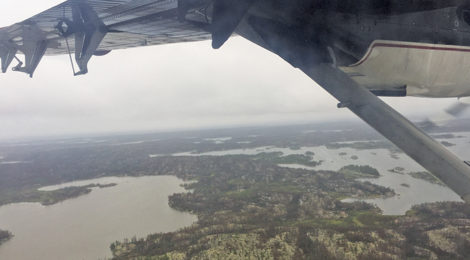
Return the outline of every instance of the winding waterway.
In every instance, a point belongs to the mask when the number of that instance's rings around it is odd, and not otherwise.
[[[12,232],[14,236],[11,240],[0,246],[0,259],[31,260],[61,260],[104,259],[112,256],[109,247],[112,242],[135,236],[139,238],[152,233],[173,231],[192,224],[197,220],[196,216],[171,209],[168,205],[168,195],[185,191],[180,185],[184,182],[172,176],[148,176],[136,178],[126,177],[121,178],[115,177],[91,180],[46,187],[42,190],[51,190],[68,186],[79,186],[94,183],[116,183],[116,186],[105,188],[96,188],[89,194],[50,206],[43,206],[37,203],[24,203],[12,204],[0,207],[0,227]]]

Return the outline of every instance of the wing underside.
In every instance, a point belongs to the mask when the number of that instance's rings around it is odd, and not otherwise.
[[[98,55],[106,53],[112,50],[144,46],[183,42],[199,41],[209,39],[211,35],[205,30],[205,24],[209,23],[204,6],[196,8],[186,8],[183,13],[176,0],[71,0],[56,6],[22,22],[0,29],[0,55],[2,59],[2,70],[5,71],[15,57],[16,53],[21,52],[26,56],[24,68],[21,63],[13,69],[25,72],[32,75],[42,56],[74,53],[76,61],[82,72],[86,74],[86,64],[92,55]],[[185,19],[180,19],[182,14]]]

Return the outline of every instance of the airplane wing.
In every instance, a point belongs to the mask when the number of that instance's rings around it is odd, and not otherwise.
[[[339,101],[338,108],[347,108],[385,137],[418,163],[438,178],[461,197],[465,202],[470,203],[470,168],[468,163],[460,159],[398,112],[381,100],[378,96],[386,91],[389,96],[401,96],[407,87],[391,82],[380,82],[380,79],[366,79],[374,86],[383,87],[376,92],[372,89],[366,88],[365,81],[358,80],[354,70],[339,66],[340,52],[334,49],[335,40],[325,43],[320,38],[339,38],[328,30],[325,34],[324,27],[317,27],[301,25],[295,26],[263,17],[251,16],[242,20],[236,32],[242,36],[270,51],[277,54],[292,65],[302,71]],[[367,28],[360,23],[356,23],[359,33],[364,34]],[[409,62],[404,65],[409,67],[414,55],[408,55]],[[347,14],[342,14],[341,23]],[[357,59],[351,63],[355,64],[361,60]],[[320,21],[321,26],[328,26]],[[379,56],[380,52],[372,55]],[[377,22],[372,20],[372,25]],[[414,28],[403,26],[402,28]],[[376,64],[380,66],[386,64]],[[390,88],[386,88],[388,83]]]
[[[205,40],[211,38],[213,48],[220,48],[234,32],[278,55],[295,67],[301,70],[340,101],[339,107],[348,108],[420,164],[439,178],[470,204],[470,167],[376,96],[382,95],[404,96],[414,92],[422,96],[442,97],[447,96],[459,97],[470,96],[470,78],[467,72],[470,68],[470,18],[470,6],[463,0],[294,0],[288,1],[272,0],[70,0],[22,22],[0,30],[0,54],[3,72],[15,58],[20,63],[12,69],[32,75],[44,54],[74,54],[79,70],[75,75],[86,74],[88,62],[93,55],[102,55],[115,49],[178,42]],[[19,51],[25,54],[25,66],[15,55]],[[373,45],[378,39],[382,43]],[[354,68],[350,64],[361,64]],[[383,77],[391,73],[393,77]]]
[[[189,4],[184,11],[184,19],[182,19],[181,8],[176,0],[137,0],[133,1],[125,0],[71,0],[58,5],[24,21],[5,28],[0,28],[0,53],[2,60],[2,71],[5,72],[19,50],[26,55],[25,66],[22,67],[23,61],[13,69],[24,72],[32,76],[43,55],[53,55],[74,53],[76,62],[80,70],[77,75],[86,73],[88,60],[94,55],[103,55],[112,50],[152,45],[205,40],[211,36],[204,27],[208,22],[206,6],[199,6],[195,9]]]

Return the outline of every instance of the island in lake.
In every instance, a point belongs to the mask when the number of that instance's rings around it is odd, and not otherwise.
[[[331,124],[264,128],[249,128],[208,131],[70,139],[21,145],[13,143],[0,144],[0,155],[4,160],[29,163],[0,164],[0,205],[21,202],[35,202],[48,205],[89,194],[104,186],[97,184],[62,188],[54,190],[40,190],[41,187],[75,181],[114,176],[139,176],[171,175],[187,181],[184,185],[187,192],[172,194],[167,201],[173,209],[197,215],[197,221],[191,225],[174,232],[158,233],[116,241],[109,246],[114,259],[407,259],[464,259],[469,255],[470,241],[470,207],[460,201],[456,195],[390,143],[363,125]],[[470,126],[441,129],[434,134],[445,141],[456,145],[448,147],[457,153],[465,153],[470,137]],[[383,208],[364,202],[376,199],[396,201],[414,196],[423,191],[425,196],[420,197],[399,213],[386,215]]]
[[[2,230],[0,228],[0,245],[5,242],[12,238],[13,235],[8,231]]]
[[[359,182],[357,178],[377,178],[377,171],[371,167],[351,165],[339,172],[281,168],[267,162],[255,160],[253,156],[224,156],[220,157],[195,157],[159,158],[161,164],[169,166],[174,163],[183,169],[174,173],[178,176],[197,181],[185,186],[192,193],[181,193],[170,196],[170,206],[176,209],[197,214],[199,220],[193,225],[175,232],[154,234],[145,238],[114,242],[110,247],[115,259],[138,259],[143,256],[152,259],[376,259],[403,259],[407,258],[422,259],[465,259],[470,241],[470,207],[463,203],[436,203],[416,206],[404,216],[386,216],[375,206],[363,202],[343,203],[340,199],[350,197],[363,198],[380,196],[387,197],[395,195],[392,190],[363,181]]]
[[[117,184],[111,183],[113,184],[92,184],[83,186],[79,186],[67,187],[55,190],[48,191],[36,189],[27,189],[21,190],[7,194],[4,197],[0,198],[0,206],[6,204],[21,202],[36,202],[40,203],[45,206],[52,205],[63,201],[69,199],[75,198],[92,192],[92,188],[106,188],[115,186]]]

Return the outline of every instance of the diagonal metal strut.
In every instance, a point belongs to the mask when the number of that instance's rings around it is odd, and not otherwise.
[[[426,169],[432,173],[458,194],[468,203],[470,203],[470,167],[456,156],[439,143],[418,128],[411,122],[395,110],[365,88],[359,85],[343,72],[327,64],[322,64],[315,67],[310,67],[300,68],[301,70],[331,94],[344,104],[348,104],[347,108],[357,115]]]
[[[338,100],[342,106],[346,107],[402,150],[409,156],[440,179],[444,183],[461,197],[465,202],[470,203],[470,167],[447,149],[417,127],[411,122],[364,87],[360,86],[342,71],[331,64],[331,60],[323,55],[328,52],[322,42],[304,38],[304,28],[290,28],[276,22],[254,17],[247,17],[236,30],[238,34],[255,43],[275,53],[302,71]]]

